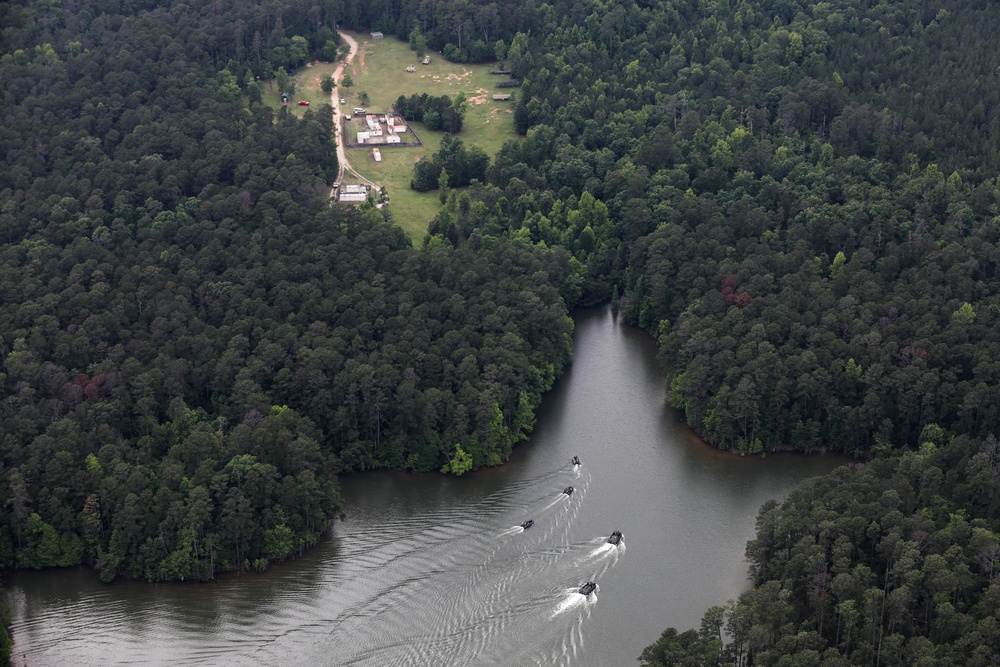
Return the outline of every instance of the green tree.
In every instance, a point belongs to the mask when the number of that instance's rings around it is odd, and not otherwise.
[[[449,190],[449,178],[447,169],[441,169],[438,179],[439,198],[442,204],[447,202]]]
[[[412,50],[414,50],[418,58],[423,58],[428,48],[427,40],[420,29],[418,24],[415,24],[409,35],[409,45]]]
[[[290,79],[284,67],[278,67],[275,73],[275,77],[279,93],[294,94],[289,91]]]
[[[454,453],[448,462],[441,468],[441,472],[445,474],[452,474],[459,476],[471,470],[473,465],[473,460],[471,455],[467,454],[459,444],[456,444]]]

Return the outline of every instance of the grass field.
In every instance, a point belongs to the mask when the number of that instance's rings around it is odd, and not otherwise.
[[[372,42],[366,34],[353,34],[359,44],[359,50],[347,72],[355,82],[351,88],[338,88],[337,94],[347,102],[341,107],[346,111],[360,105],[357,95],[364,90],[370,99],[365,107],[372,112],[388,112],[399,96],[425,93],[436,96],[448,95],[454,98],[461,91],[467,96],[467,110],[460,138],[468,145],[478,145],[493,157],[506,139],[514,137],[511,102],[494,102],[491,95],[497,92],[513,92],[509,89],[495,89],[495,83],[503,78],[488,73],[496,65],[474,65],[451,63],[435,52],[430,52],[431,64],[423,65],[407,44],[391,37]],[[346,149],[348,162],[363,176],[387,188],[390,196],[390,208],[396,221],[415,242],[419,243],[426,232],[428,224],[441,207],[437,192],[419,193],[409,189],[414,162],[438,151],[444,133],[428,131],[421,123],[414,123],[414,128],[423,144],[420,148],[382,148],[383,162],[375,163],[368,148]],[[300,116],[306,108],[297,106],[298,100],[309,100],[313,106],[330,100],[320,89],[320,82],[334,71],[335,64],[320,63],[297,71],[292,78],[296,84],[296,93],[288,104],[292,112]],[[264,101],[276,109],[281,107],[278,91],[264,84]],[[415,65],[416,72],[406,73],[407,65]]]
[[[372,42],[366,35],[354,35],[359,43],[359,51],[348,70],[354,82],[353,88],[340,88],[340,96],[347,99],[347,109],[358,105],[358,94],[365,90],[370,100],[366,108],[375,112],[389,111],[399,96],[425,93],[436,96],[447,94],[453,98],[461,91],[467,96],[467,111],[460,136],[467,145],[479,145],[492,157],[508,138],[514,137],[512,107],[509,102],[493,102],[493,92],[510,92],[495,89],[495,83],[502,78],[488,73],[496,65],[472,65],[451,63],[435,52],[430,52],[431,64],[423,65],[407,44],[391,37]],[[348,149],[347,154],[351,165],[366,177],[385,186],[390,194],[390,208],[395,219],[417,243],[423,238],[429,222],[441,208],[437,192],[419,193],[409,188],[414,162],[438,151],[444,133],[428,131],[421,123],[414,123],[414,129],[423,143],[422,148],[382,148],[383,162],[375,163],[368,149]],[[415,65],[417,72],[405,72],[407,65]]]
[[[308,109],[298,105],[298,101],[305,100],[310,102],[310,109],[325,103],[330,104],[330,96],[324,93],[321,88],[322,79],[330,77],[337,66],[332,63],[315,63],[299,69],[288,78],[295,83],[295,93],[286,105],[291,113],[300,116]],[[280,92],[277,88],[276,81],[262,83],[263,102],[276,110],[281,108]]]

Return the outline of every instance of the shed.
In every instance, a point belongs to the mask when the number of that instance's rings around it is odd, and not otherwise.
[[[370,139],[370,132],[363,131],[357,133],[357,142],[360,144],[366,143],[365,142]]]
[[[363,193],[341,193],[338,201],[345,202],[365,202],[368,196],[367,193],[361,192]]]
[[[371,38],[374,40],[379,40],[383,39],[384,36],[382,32],[373,32],[369,34],[371,34]]]
[[[381,162],[382,160],[382,156],[380,151],[378,148],[374,148],[373,151],[373,156],[375,161],[377,162]]]
[[[512,98],[510,94],[493,94],[492,96],[493,100],[498,101],[508,101]]]
[[[399,136],[394,134],[386,136],[385,140],[387,144],[398,144],[402,142]]]

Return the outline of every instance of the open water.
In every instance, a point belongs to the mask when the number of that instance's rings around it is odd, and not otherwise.
[[[119,665],[499,666],[556,665],[595,667],[637,664],[636,658],[666,627],[697,628],[705,608],[738,596],[746,586],[745,541],[752,537],[757,509],[766,499],[782,497],[805,478],[827,472],[845,460],[830,456],[771,455],[765,459],[727,455],[701,443],[665,403],[664,382],[655,365],[655,344],[644,334],[619,322],[608,307],[577,312],[573,365],[546,398],[530,441],[519,446],[508,465],[458,478],[383,472],[344,477],[345,518],[336,522],[331,536],[304,556],[257,575],[228,576],[213,584],[102,583],[87,569],[17,573],[7,578],[8,594],[14,613],[15,664],[92,666]],[[624,543],[616,547],[605,542],[613,529],[624,532]],[[576,592],[588,580],[599,585],[589,597]],[[529,518],[535,523],[528,531],[518,525]]]

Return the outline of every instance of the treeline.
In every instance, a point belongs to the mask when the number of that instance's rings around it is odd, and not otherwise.
[[[1000,429],[1000,379],[994,367],[1000,299],[994,219],[1000,194],[993,144],[966,142],[965,128],[993,134],[992,115],[975,120],[957,109],[949,121],[924,106],[932,87],[952,83],[961,91],[984,76],[996,82],[955,40],[971,32],[985,37],[1000,15],[986,4],[969,8],[979,27],[952,19],[949,6],[930,16],[917,4],[882,5],[766,3],[761,9],[679,3],[596,9],[581,22],[564,17],[549,33],[512,40],[511,69],[523,69],[524,86],[514,119],[525,140],[508,142],[496,156],[483,187],[470,191],[471,205],[444,211],[431,229],[446,230],[453,243],[475,229],[567,248],[584,267],[583,302],[615,299],[628,319],[659,338],[672,402],[685,410],[690,425],[707,440],[725,449],[752,453],[789,445],[808,451],[822,445],[860,457],[877,447],[913,445],[926,424],[980,437]],[[899,51],[915,59],[913,70],[873,70],[855,56],[875,51],[871,40],[891,39]],[[909,102],[877,93],[874,83],[888,76],[916,91]],[[940,58],[964,65],[945,67],[931,44],[951,44]]]
[[[446,133],[438,150],[430,159],[423,158],[414,165],[414,174],[410,188],[421,192],[439,188],[443,184],[445,188],[466,186],[475,180],[481,181],[485,179],[490,160],[484,150],[474,145],[466,149],[463,140]],[[449,237],[450,242],[457,243],[458,237]],[[442,172],[446,173],[442,182]]]
[[[417,251],[383,211],[329,207],[329,183],[338,171],[329,106],[298,118],[264,107],[252,75],[256,53],[226,42],[244,14],[206,1],[158,8],[80,3],[61,21],[43,21],[32,7],[12,6],[4,44],[23,46],[44,39],[61,56],[44,63],[3,57],[4,113],[0,142],[5,168],[0,174],[0,465],[0,566],[32,568],[92,563],[105,581],[121,575],[152,580],[207,579],[222,571],[260,568],[302,550],[327,528],[338,504],[337,472],[378,467],[462,471],[499,463],[531,429],[535,407],[570,358],[572,325],[563,292],[572,270],[569,252],[484,236],[457,249],[444,245]],[[259,20],[278,22],[296,12],[283,5],[250,11]],[[318,31],[325,23],[307,20],[300,29]]]
[[[145,58],[181,32],[186,33],[185,52],[169,51],[169,57],[205,63],[220,71],[228,64],[239,63],[243,69],[235,73],[241,80],[245,70],[269,80],[279,68],[293,69],[316,57],[333,60],[341,43],[335,29],[340,8],[330,2],[316,4],[302,0],[287,2],[265,1],[242,7],[238,15],[218,4],[152,0],[140,0],[125,4],[112,0],[89,0],[85,2],[54,2],[17,1],[0,6],[0,33],[4,50],[0,62],[21,65],[32,63],[47,65],[72,59],[83,51],[107,46],[108,40],[124,23],[147,14],[172,23],[172,29],[161,28],[147,46],[148,52],[138,51],[139,56]]]
[[[410,41],[415,29],[420,36],[419,41],[454,62],[485,62],[504,58],[508,46],[517,33],[543,32],[558,25],[562,17],[569,16],[581,20],[592,11],[592,5],[562,1],[551,3],[520,2],[509,4],[480,0],[457,2],[450,0],[429,3],[416,0],[387,1],[329,0],[344,26],[361,31],[380,31],[404,41]]]
[[[974,667],[994,664],[1000,654],[1000,584],[996,572],[1000,557],[1000,445],[992,436],[982,441],[962,436],[942,448],[932,443],[942,435],[934,428],[921,451],[840,468],[829,475],[806,482],[779,505],[771,500],[759,512],[756,537],[746,548],[756,586],[732,603],[708,610],[698,631],[669,630],[639,658],[648,667],[673,665],[726,666],[772,666],[929,665]]]
[[[453,101],[447,94],[438,97],[425,94],[413,94],[408,98],[402,95],[393,103],[393,111],[408,121],[423,122],[429,130],[441,130],[453,134],[459,133],[463,126],[466,109],[464,93],[460,93]]]

